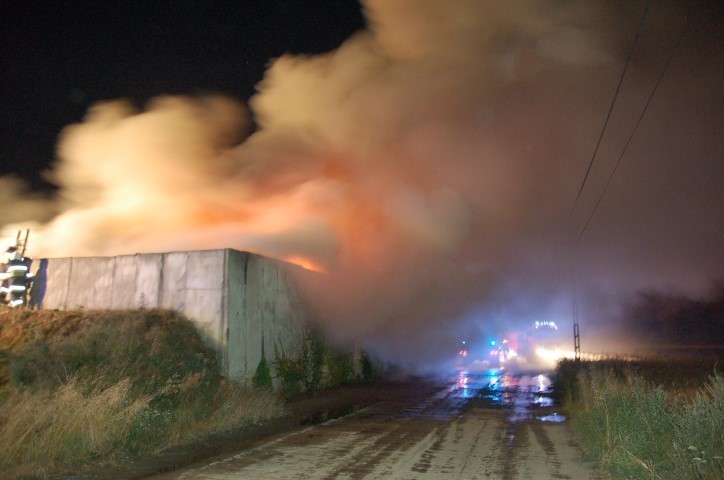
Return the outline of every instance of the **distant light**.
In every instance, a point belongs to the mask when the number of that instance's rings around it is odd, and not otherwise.
[[[496,345],[496,341],[494,340],[490,340],[490,344],[491,346],[495,346]]]
[[[575,352],[558,348],[554,349],[538,348],[535,350],[535,354],[541,359],[551,364],[554,364],[560,360],[566,358],[570,359],[575,358]]]

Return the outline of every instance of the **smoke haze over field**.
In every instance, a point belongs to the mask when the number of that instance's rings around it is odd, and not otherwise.
[[[44,223],[49,209],[62,212],[48,223],[33,225],[32,256],[81,256],[232,247],[290,261],[325,273],[305,277],[303,287],[339,340],[373,344],[378,353],[401,359],[449,353],[460,338],[538,319],[570,322],[571,270],[577,270],[583,328],[613,318],[626,296],[641,288],[669,288],[692,294],[703,291],[723,270],[722,231],[721,60],[722,46],[714,37],[716,21],[696,10],[683,26],[684,9],[674,4],[652,7],[607,133],[580,202],[569,217],[644,5],[631,2],[368,0],[363,4],[370,25],[329,54],[311,56],[284,56],[273,61],[248,108],[227,96],[159,97],[139,111],[122,99],[93,106],[83,123],[66,127],[59,140],[58,161],[49,175],[60,188],[58,200],[26,198],[18,185],[13,187],[27,217],[0,217],[7,236],[31,218]],[[688,32],[601,206],[578,247],[573,246],[681,30]]]

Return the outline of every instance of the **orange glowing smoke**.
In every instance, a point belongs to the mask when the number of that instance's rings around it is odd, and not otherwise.
[[[287,262],[298,266],[307,270],[319,273],[326,273],[325,269],[321,266],[310,260],[302,257],[296,256],[292,256],[282,259]]]
[[[556,316],[559,302],[541,303],[542,299],[568,295],[569,226],[587,217],[585,206],[566,218],[581,179],[581,158],[587,159],[623,59],[617,57],[631,39],[624,26],[637,23],[603,2],[556,2],[492,0],[363,0],[370,27],[344,42],[337,50],[320,56],[283,56],[273,61],[248,106],[224,97],[158,97],[140,112],[124,100],[93,105],[82,123],[67,127],[60,136],[58,159],[48,177],[60,187],[57,202],[28,199],[16,203],[28,216],[8,217],[13,201],[3,196],[20,190],[12,180],[0,179],[0,223],[3,237],[13,239],[18,228],[32,228],[29,255],[56,257],[233,248],[284,260],[326,275],[314,275],[305,292],[340,335],[363,342],[369,338],[396,354],[410,344],[414,354],[458,350],[441,348],[442,339],[454,336],[449,324],[480,307],[488,314],[501,310],[528,310],[526,321],[548,308]],[[672,258],[671,273],[690,263],[679,254],[697,246],[720,245],[720,229],[708,223],[719,215],[720,183],[713,174],[694,177],[693,169],[710,164],[712,172],[721,172],[719,149],[690,148],[698,161],[682,163],[676,149],[683,139],[709,134],[698,132],[673,138],[677,147],[658,138],[638,139],[656,162],[630,162],[631,175],[619,177],[618,197],[606,199],[608,212],[627,212],[613,242],[598,231],[586,246],[591,270],[578,276],[623,290],[620,278],[635,266],[615,261],[640,257],[656,273],[662,259]],[[698,198],[695,209],[666,196],[675,177],[718,194],[677,194],[677,198]],[[719,277],[721,261],[703,255],[691,271],[708,269]],[[675,213],[685,234],[661,240]],[[676,84],[691,86],[676,97],[685,100],[697,86],[693,75]],[[706,227],[692,230],[694,209],[708,220]],[[658,245],[638,256],[627,245]],[[679,210],[657,214],[658,205],[681,205]],[[659,68],[642,63],[640,74]],[[713,101],[709,118],[721,116]],[[250,134],[251,116],[259,128]],[[648,275],[635,273],[632,283]]]

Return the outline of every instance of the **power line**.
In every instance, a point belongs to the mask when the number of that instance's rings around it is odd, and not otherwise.
[[[610,118],[619,94],[624,78],[637,43],[637,41],[649,10],[652,0],[648,0],[629,49],[627,57],[611,103],[602,128],[591,158],[588,167],[581,184],[575,200],[571,209],[572,214],[578,202],[585,185],[601,143]]]
[[[603,199],[622,160],[646,113],[650,104],[660,85],[684,36],[684,29],[682,28],[681,32],[668,57],[665,64],[660,73],[628,139],[621,152],[613,169],[610,174],[604,187],[598,198],[596,203],[584,226],[580,232],[576,240],[576,248],[574,248],[574,256],[577,255],[578,248],[581,238],[584,234]],[[579,313],[577,283],[575,276],[575,265],[574,268],[574,273],[572,297],[572,306],[574,342],[575,357],[576,361],[580,361],[580,344]],[[579,197],[585,183],[585,177],[579,193]],[[647,11],[650,4],[647,4]],[[686,21],[686,15],[683,20]]]
[[[599,196],[595,205],[584,226],[578,235],[577,240],[581,238],[586,231],[590,222],[597,210],[614,176],[629,145],[642,121],[651,102],[668,68],[681,41],[683,34],[679,37],[670,54],[669,55],[664,67],[659,75],[640,115],[627,141],[618,158],[614,168],[608,178],[607,182]]]
[[[634,36],[620,77],[611,103],[587,169],[574,202],[569,213],[570,218],[579,200],[586,183],[606,129],[619,94],[626,73],[647,15],[651,5],[652,0],[648,0],[638,25]],[[575,356],[576,361],[580,362],[580,339],[578,299],[578,294],[576,286],[575,264],[577,260],[574,256],[574,271],[572,299],[574,344]],[[576,241],[576,246],[578,245],[580,238],[580,234]]]

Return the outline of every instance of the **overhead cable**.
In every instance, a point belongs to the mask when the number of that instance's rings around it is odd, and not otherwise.
[[[650,7],[652,0],[648,0],[642,15],[628,52],[624,67],[620,77],[611,103],[602,128],[587,169],[574,202],[571,208],[572,213],[578,202],[585,185],[606,130],[606,128],[617,100],[623,81],[638,40],[641,31]]]
[[[590,222],[597,210],[620,164],[622,159],[644,116],[667,70],[681,41],[682,36],[680,35],[669,56],[664,67],[659,75],[655,84],[636,123],[626,143],[619,156],[615,165],[608,178],[607,182],[599,196],[595,205],[584,226],[577,237],[578,241],[586,231]]]
[[[569,213],[569,219],[573,213],[582,193],[596,156],[620,91],[629,64],[635,50],[636,45],[647,15],[651,5],[652,0],[648,0],[638,25],[633,39],[620,77],[610,106],[596,144],[587,169],[574,202]],[[580,339],[578,301],[578,294],[576,286],[575,269],[576,258],[574,253],[574,270],[572,304],[573,310],[574,336],[574,347],[576,360],[580,362]],[[580,239],[581,233],[577,239],[576,245]]]

